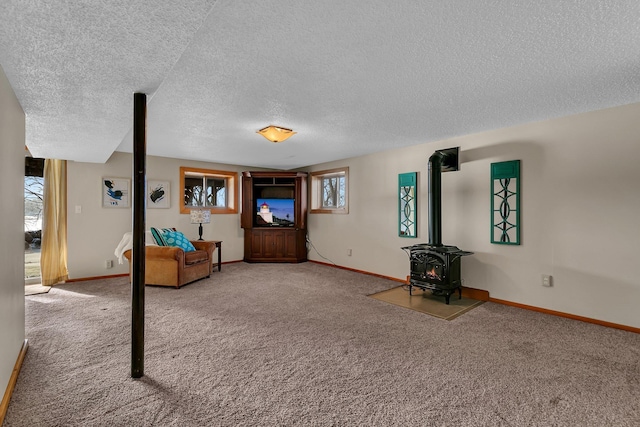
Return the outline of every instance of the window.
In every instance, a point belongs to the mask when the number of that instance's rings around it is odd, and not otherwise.
[[[348,213],[348,167],[316,172],[311,172],[311,213]]]
[[[237,173],[233,172],[201,169],[198,168],[180,167],[181,187],[181,193],[183,196],[180,212],[184,214],[188,214],[192,208],[210,208],[211,214],[222,214],[237,213],[238,183]]]

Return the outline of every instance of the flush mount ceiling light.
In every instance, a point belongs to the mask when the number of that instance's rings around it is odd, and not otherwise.
[[[258,134],[260,134],[270,141],[276,143],[281,142],[287,139],[292,135],[297,134],[292,129],[271,125],[257,131]]]

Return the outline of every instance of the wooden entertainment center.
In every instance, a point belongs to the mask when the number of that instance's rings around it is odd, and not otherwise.
[[[306,237],[307,229],[307,172],[250,172],[243,172],[242,181],[242,203],[241,226],[244,230],[244,262],[292,262],[296,263],[307,261]]]

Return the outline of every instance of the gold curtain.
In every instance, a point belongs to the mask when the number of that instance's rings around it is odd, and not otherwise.
[[[44,168],[44,211],[42,227],[41,256],[41,271],[42,285],[52,285],[68,280],[67,259],[67,233],[66,161],[51,159],[45,159]]]

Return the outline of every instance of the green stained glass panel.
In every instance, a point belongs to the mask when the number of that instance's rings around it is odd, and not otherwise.
[[[520,245],[520,239],[520,160],[495,163],[491,163],[491,243],[511,245]]]
[[[399,174],[399,237],[417,238],[417,172],[409,173]]]

